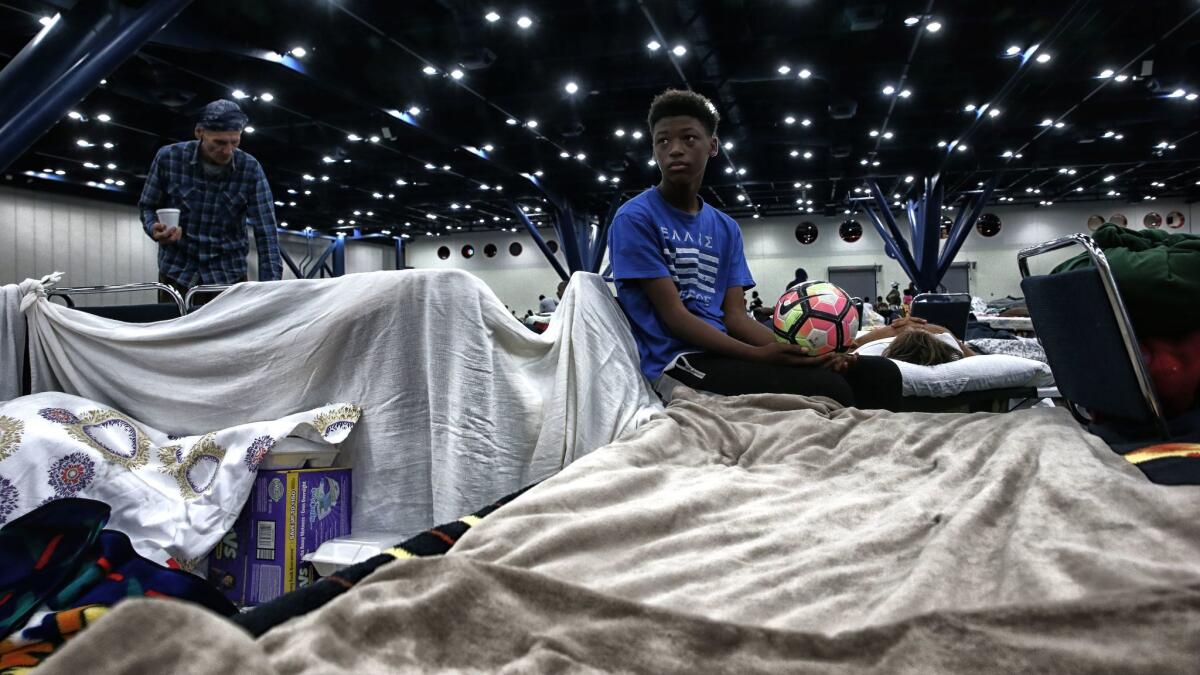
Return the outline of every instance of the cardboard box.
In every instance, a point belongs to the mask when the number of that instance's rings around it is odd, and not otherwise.
[[[209,557],[209,579],[238,606],[253,606],[313,583],[317,577],[314,567],[300,559],[327,540],[351,534],[351,471],[344,468],[286,470],[260,470],[244,507],[233,527]]]

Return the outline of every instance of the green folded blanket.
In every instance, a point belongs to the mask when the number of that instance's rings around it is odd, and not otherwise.
[[[1193,310],[1195,299],[1200,297],[1200,235],[1170,233],[1154,229],[1135,231],[1108,222],[1091,235],[1105,253],[1130,316],[1139,337],[1176,335],[1200,329],[1200,313]],[[1091,266],[1091,259],[1085,254],[1080,254],[1059,265],[1052,272],[1057,273]]]

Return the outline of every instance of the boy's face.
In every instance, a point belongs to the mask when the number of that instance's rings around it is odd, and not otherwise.
[[[708,159],[716,156],[718,145],[717,137],[709,135],[698,119],[688,116],[673,116],[663,118],[656,122],[652,130],[653,149],[655,158],[664,180],[674,183],[684,184],[697,183],[702,179]]]

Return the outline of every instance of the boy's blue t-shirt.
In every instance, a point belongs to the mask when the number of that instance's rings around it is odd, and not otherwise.
[[[668,204],[656,188],[650,188],[621,206],[611,224],[608,239],[609,254],[619,302],[630,319],[639,350],[642,373],[653,382],[678,354],[694,351],[698,348],[675,337],[657,315],[648,297],[634,280],[671,277],[687,310],[719,330],[726,333],[722,303],[727,289],[734,286],[750,288],[755,285],[745,259],[740,228],[732,218],[703,202],[698,213],[691,215]]]

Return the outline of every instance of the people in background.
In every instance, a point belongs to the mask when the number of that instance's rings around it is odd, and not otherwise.
[[[797,267],[794,272],[794,278],[787,286],[786,290],[805,282],[808,280],[808,275],[805,269],[801,267]]]
[[[931,366],[945,363],[977,355],[966,343],[959,340],[946,328],[917,317],[908,317],[895,320],[890,325],[878,328],[855,340],[856,349],[870,343],[885,340],[890,340],[882,352],[882,356],[918,365]]]
[[[887,323],[891,323],[893,315],[893,311],[889,303],[886,303],[883,296],[877,296],[874,308],[876,312],[882,316]]]
[[[248,118],[235,102],[220,99],[205,106],[194,130],[196,140],[172,144],[159,149],[151,165],[139,202],[144,230],[159,246],[158,259],[161,282],[172,286],[182,293],[199,284],[232,284],[247,280],[248,227],[253,230],[258,253],[258,275],[260,282],[282,279],[282,264],[278,247],[272,194],[261,165],[254,157],[238,148]],[[171,228],[159,221],[156,210],[165,208],[180,209],[178,228]]]
[[[764,392],[824,395],[850,406],[885,407],[898,403],[900,391],[899,371],[889,360],[834,353],[813,356],[800,346],[777,341],[771,330],[746,315],[744,291],[755,284],[746,262],[740,229],[734,220],[700,199],[699,192],[708,160],[718,154],[718,112],[710,100],[692,91],[667,90],[653,100],[647,117],[654,157],[662,177],[658,185],[625,202],[617,211],[609,232],[610,258],[619,301],[630,320],[644,374],[661,393],[676,383],[718,394],[731,395]]]
[[[887,304],[894,307],[899,307],[902,303],[902,296],[900,295],[898,282],[893,282],[890,290],[887,296]]]
[[[553,298],[549,298],[544,295],[539,295],[539,313],[544,314],[553,313],[557,307],[558,301]]]
[[[557,287],[556,292],[557,300],[561,301],[569,282],[565,280],[564,281],[560,281]]]

